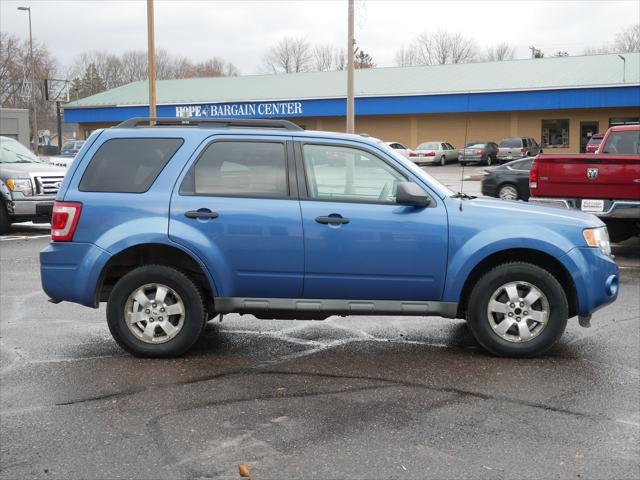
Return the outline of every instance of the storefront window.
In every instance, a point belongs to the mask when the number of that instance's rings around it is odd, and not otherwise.
[[[560,119],[558,120],[542,120],[542,146],[546,148],[561,148],[569,146],[569,119]]]

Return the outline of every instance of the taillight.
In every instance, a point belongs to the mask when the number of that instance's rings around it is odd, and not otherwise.
[[[410,151],[409,154],[410,157],[415,157],[417,156],[416,152],[412,151]]]
[[[482,155],[482,150],[476,150],[475,153],[475,155]]]
[[[56,201],[53,207],[51,223],[51,235],[52,241],[63,242],[72,241],[82,209],[82,204],[75,202],[60,202]]]
[[[520,149],[520,153],[523,154],[524,154],[525,149],[523,148],[525,147],[521,147]]]
[[[435,151],[432,151],[425,153],[425,156],[434,156],[436,155]]]
[[[533,161],[529,176],[529,185],[530,191],[532,195],[534,194],[534,190],[537,190],[538,172],[538,162],[536,157]]]

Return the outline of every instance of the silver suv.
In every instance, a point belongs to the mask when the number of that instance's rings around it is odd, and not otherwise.
[[[535,156],[542,152],[542,148],[532,137],[506,137],[501,140],[499,147],[497,158],[499,163],[505,162],[525,157]]]
[[[20,143],[13,138],[1,136],[0,141],[0,234],[6,233],[10,227],[11,223],[23,221],[46,222],[50,221],[54,201],[61,183],[66,173],[66,169],[45,163]]]

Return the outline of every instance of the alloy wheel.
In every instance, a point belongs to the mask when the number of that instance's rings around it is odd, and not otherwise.
[[[175,337],[183,327],[185,318],[185,307],[183,301],[176,291],[165,285],[153,283],[141,286],[129,296],[125,305],[125,321],[130,331],[135,337],[144,342],[154,344],[167,342]]]
[[[521,343],[530,341],[539,335],[544,329],[548,323],[550,312],[548,299],[540,289],[530,283],[521,281],[507,283],[497,288],[490,298],[487,309],[488,320],[493,330],[500,338],[513,343]]]

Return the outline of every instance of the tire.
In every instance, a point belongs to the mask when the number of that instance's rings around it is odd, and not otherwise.
[[[607,227],[610,241],[614,243],[620,243],[634,236],[640,235],[640,224],[639,224],[632,220],[609,219],[605,219],[605,223]]]
[[[443,156],[441,156],[440,163],[441,166],[445,166],[446,164],[446,158],[443,154]]]
[[[464,161],[461,161],[459,162],[460,166],[464,166],[463,167],[468,165],[468,163]]]
[[[0,234],[5,234],[9,232],[11,224],[11,219],[7,211],[4,201],[0,201]]]
[[[489,166],[493,164],[491,155],[489,155],[487,156],[486,165]]]
[[[503,200],[507,200],[512,201],[518,200],[520,197],[519,192],[516,186],[512,184],[507,183],[500,186],[498,193],[498,197]]]
[[[509,357],[532,357],[541,355],[551,348],[562,335],[566,327],[568,316],[568,302],[562,287],[556,278],[547,271],[532,264],[521,262],[513,262],[499,265],[484,275],[475,285],[468,298],[467,309],[467,323],[474,336],[483,348],[494,355]],[[529,304],[527,295],[531,292],[542,295]],[[536,313],[537,320],[533,319],[532,311]],[[530,311],[526,319],[523,314]],[[509,287],[510,295],[505,287]],[[505,313],[498,313],[499,309]]]
[[[160,358],[178,357],[188,351],[201,335],[206,322],[206,310],[200,289],[183,273],[171,267],[162,265],[149,265],[134,269],[121,278],[115,285],[108,299],[107,312],[107,320],[110,332],[120,347],[137,357]],[[165,297],[154,302],[151,295],[158,295],[158,287],[163,287],[168,290]],[[141,320],[129,325],[127,320],[130,313]],[[147,299],[146,305],[134,299],[134,294],[138,299],[141,292]],[[168,313],[175,310],[176,314]]]

